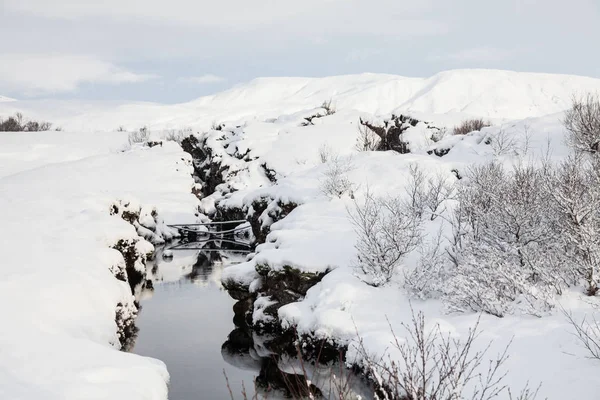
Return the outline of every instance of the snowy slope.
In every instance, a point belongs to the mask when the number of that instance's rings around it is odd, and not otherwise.
[[[321,186],[328,163],[320,160],[319,149],[328,146],[332,157],[340,157],[351,164],[346,176],[355,186],[355,195],[361,197],[367,188],[377,195],[402,195],[407,188],[410,166],[417,164],[430,176],[441,173],[453,180],[452,169],[464,175],[469,166],[496,158],[509,168],[520,160],[541,160],[549,146],[551,160],[560,161],[569,152],[564,143],[564,129],[561,124],[562,113],[510,123],[460,137],[447,137],[445,143],[453,148],[444,158],[427,154],[427,145],[411,147],[413,153],[400,155],[392,152],[355,152],[354,147],[357,114],[340,112],[317,120],[318,125],[302,127],[282,120],[271,123],[249,122],[229,139],[222,131],[214,132],[214,137],[227,139],[206,142],[218,149],[220,144],[226,150],[216,155],[228,165],[227,151],[237,148],[240,154],[249,150],[246,170],[235,162],[236,156],[231,157],[233,173],[230,182],[240,190],[217,200],[232,207],[250,206],[254,199],[264,196],[300,204],[289,215],[271,226],[269,235],[250,261],[226,269],[222,277],[252,288],[260,287],[261,277],[257,272],[257,266],[266,266],[275,271],[287,266],[309,273],[329,272],[322,281],[309,290],[305,298],[279,308],[278,316],[285,326],[292,326],[299,332],[351,345],[348,361],[361,364],[363,355],[354,348],[360,336],[367,352],[380,356],[390,354],[390,344],[393,340],[389,323],[397,334],[402,335],[402,324],[411,318],[410,297],[397,282],[383,288],[373,288],[361,282],[352,266],[356,253],[354,246],[356,238],[347,210],[353,208],[353,201],[347,196],[330,199],[322,193]],[[481,318],[481,332],[476,348],[481,349],[491,342],[490,357],[502,352],[514,335],[505,371],[509,371],[505,382],[517,392],[529,382],[534,387],[541,383],[539,398],[557,399],[582,397],[588,389],[598,393],[600,386],[594,378],[599,365],[586,357],[586,353],[572,334],[572,328],[558,309],[552,315],[541,318],[517,315],[498,318],[485,315]],[[456,337],[464,337],[477,320],[478,314],[448,315],[438,300],[423,301],[412,299],[414,309],[424,311],[429,324],[439,323],[442,330]],[[594,310],[578,292],[569,292],[562,297],[561,304],[579,319]],[[271,185],[257,178],[253,165],[264,162],[278,172],[276,184]],[[501,131],[514,143],[509,151],[500,151],[485,139],[498,137]],[[255,323],[266,317],[261,310],[267,302],[256,301],[254,311]],[[438,219],[425,227],[430,239],[443,222]],[[406,261],[404,267],[410,270],[420,257],[416,251]],[[202,202],[210,210],[213,199],[207,198]],[[424,133],[416,127],[411,136]]]
[[[0,252],[4,255],[0,267],[0,313],[4,316],[0,334],[0,399],[166,399],[168,374],[162,362],[118,351],[115,318],[117,303],[132,305],[133,299],[128,284],[115,278],[110,270],[124,260],[119,252],[111,248],[120,239],[138,238],[133,226],[119,217],[109,213],[110,205],[118,199],[156,207],[161,216],[169,220],[194,218],[196,199],[191,193],[190,161],[177,145],[172,143],[150,149],[136,149],[126,152],[112,152],[109,148],[119,146],[124,134],[112,134],[98,141],[95,136],[83,133],[46,132],[40,133],[0,133],[0,148],[9,152],[2,155],[0,184]],[[50,154],[44,159],[42,149],[48,149]]]
[[[0,102],[7,102],[16,101],[15,99],[3,96],[0,96]]]
[[[145,125],[157,128],[168,128],[188,126],[205,130],[214,122],[274,118],[319,106],[323,101],[331,99],[338,109],[355,110],[372,113],[388,113],[394,110],[419,114],[452,114],[471,115],[497,119],[516,119],[541,116],[562,111],[568,106],[571,96],[575,93],[600,90],[600,80],[586,77],[491,70],[454,70],[437,74],[429,78],[412,78],[382,74],[367,74],[314,78],[260,78],[214,95],[203,97],[187,103],[168,105],[148,103],[129,104],[37,101],[0,103],[0,115],[6,115],[20,110],[27,116],[44,119],[69,130],[113,130],[120,126],[133,130]]]

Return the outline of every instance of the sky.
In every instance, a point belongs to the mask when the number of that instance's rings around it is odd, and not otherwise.
[[[325,76],[370,72],[426,77],[445,70],[461,68],[486,68],[581,75],[600,78],[600,52],[595,50],[600,34],[600,0],[241,0],[0,0],[0,95],[20,99],[71,99],[146,101],[173,103],[188,101],[258,77],[273,76]]]

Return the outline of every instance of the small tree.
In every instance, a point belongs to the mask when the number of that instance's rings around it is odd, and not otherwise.
[[[367,190],[362,202],[354,201],[355,208],[348,211],[357,235],[357,241],[356,245],[357,255],[356,265],[366,276],[365,282],[373,286],[380,286],[389,282],[407,254],[416,248],[422,238],[422,220],[409,203],[397,197],[376,197]]]
[[[319,183],[321,192],[330,198],[340,198],[346,194],[349,194],[351,198],[355,189],[355,186],[352,181],[348,178],[348,174],[354,167],[351,159],[345,159],[330,152],[325,155],[324,153],[320,153],[321,161],[326,164],[326,168]]]
[[[575,151],[596,154],[600,149],[600,99],[598,95],[590,93],[582,97],[574,97],[572,101],[572,105],[570,109],[566,111],[563,123],[568,133],[567,142]]]

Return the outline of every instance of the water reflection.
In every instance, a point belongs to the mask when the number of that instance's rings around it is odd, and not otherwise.
[[[182,242],[156,249],[154,260],[148,264],[148,277],[153,283],[153,290],[144,290],[139,294],[143,308],[137,320],[139,331],[137,341],[131,352],[157,358],[165,362],[171,375],[169,394],[170,400],[201,399],[231,399],[230,389],[236,399],[242,399],[244,390],[249,399],[300,397],[310,392],[321,398],[341,398],[335,394],[343,387],[348,391],[347,399],[359,398],[370,399],[369,388],[349,371],[334,362],[317,365],[277,353],[284,343],[288,346],[294,338],[279,336],[261,336],[252,331],[247,320],[247,312],[252,305],[251,299],[235,302],[222,287],[220,281],[223,268],[244,261],[249,253],[243,243],[230,243],[220,240]],[[224,371],[228,377],[229,389],[226,383]],[[312,382],[308,386],[306,376]]]

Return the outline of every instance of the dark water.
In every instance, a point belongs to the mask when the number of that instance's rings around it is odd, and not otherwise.
[[[141,300],[142,309],[136,321],[139,331],[132,352],[162,360],[167,365],[171,378],[169,393],[169,400],[206,399],[210,400],[231,399],[230,388],[234,399],[243,399],[242,392],[244,388],[250,400],[255,394],[260,398],[276,399],[285,397],[287,391],[279,389],[288,381],[306,381],[296,375],[305,372],[313,382],[321,381],[318,390],[324,394],[323,398],[340,398],[329,394],[336,392],[335,387],[345,385],[346,379],[342,383],[332,382],[330,376],[333,367],[337,376],[350,376],[349,372],[340,370],[338,366],[314,366],[306,364],[303,369],[297,359],[277,359],[267,350],[260,346],[261,339],[236,328],[233,322],[235,301],[220,285],[221,270],[233,264],[243,261],[245,257],[243,253],[188,250],[173,252],[173,259],[164,260],[159,249],[154,265],[149,265],[149,277],[153,280],[154,290],[143,294]],[[345,399],[356,399],[359,392],[364,400],[372,397],[368,395],[369,389],[357,378]],[[229,388],[225,379],[224,370],[229,382]]]
[[[160,359],[167,365],[171,378],[169,393],[169,399],[174,400],[203,399],[228,399],[230,396],[223,371],[227,374],[232,391],[237,395],[241,393],[243,381],[250,395],[254,394],[253,383],[256,372],[235,367],[225,361],[221,353],[221,346],[234,327],[232,306],[235,302],[220,285],[220,273],[226,265],[244,260],[241,255],[235,255],[220,262],[214,262],[215,254],[184,250],[174,252],[174,258],[167,263],[158,253],[153,267],[154,290],[151,294],[147,292],[141,302],[142,308],[136,323],[139,329],[133,352],[142,355]]]

